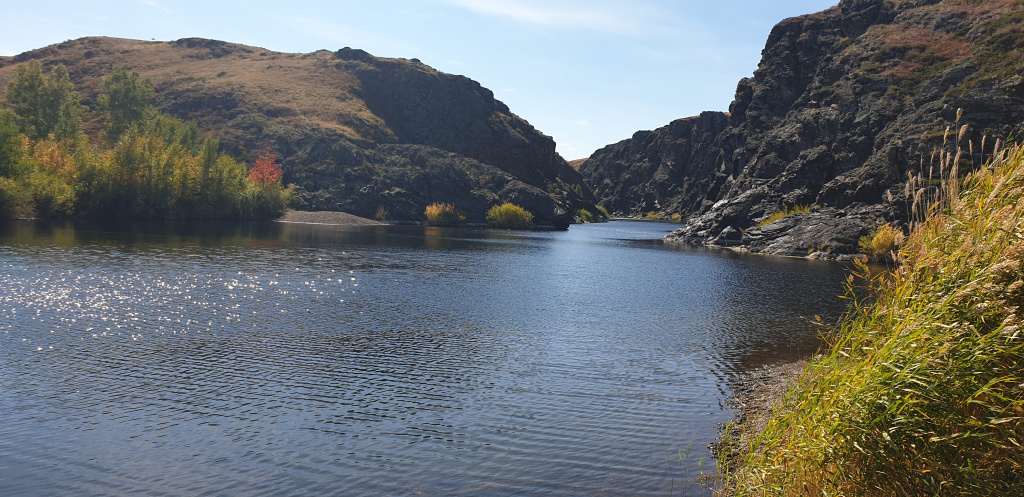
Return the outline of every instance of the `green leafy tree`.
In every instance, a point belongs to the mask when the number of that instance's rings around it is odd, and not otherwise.
[[[115,66],[113,73],[103,80],[104,93],[98,97],[100,109],[106,113],[107,119],[105,130],[108,141],[117,141],[133,124],[137,124],[154,115],[155,111],[149,100],[155,95],[155,89],[153,83],[148,79],[140,79],[139,74],[135,72],[129,73],[123,68]]]
[[[16,117],[12,112],[0,110],[0,177],[5,177],[9,178],[19,176],[22,172],[23,143],[24,138],[19,129],[16,122]]]
[[[194,121],[184,121],[168,114],[153,111],[139,126],[139,131],[143,134],[155,136],[168,145],[179,145],[193,152],[197,152],[203,147],[203,142],[199,138],[199,131],[198,124]]]
[[[75,91],[66,67],[62,64],[55,66],[48,75],[43,73],[41,64],[34,60],[28,63],[17,66],[6,88],[6,98],[21,132],[31,139],[41,139],[53,134],[58,140],[73,139],[81,131],[81,115],[84,111],[79,94]]]
[[[149,102],[154,93],[153,83],[118,67],[105,81],[100,103],[107,119],[104,135],[109,142],[97,147],[90,146],[88,137],[81,131],[81,103],[64,66],[57,66],[48,76],[37,61],[18,67],[7,88],[10,110],[0,108],[0,218],[38,216],[50,218],[77,215],[142,218],[272,218],[281,214],[292,199],[293,190],[280,185],[280,169],[273,156],[261,157],[254,174],[248,174],[245,164],[221,153],[218,141],[212,138],[200,139],[199,125],[157,112]]]

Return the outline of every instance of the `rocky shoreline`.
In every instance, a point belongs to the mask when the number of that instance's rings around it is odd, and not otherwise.
[[[754,226],[746,229],[726,228],[718,236],[710,237],[707,229],[701,229],[700,219],[692,220],[685,226],[667,235],[666,240],[712,246],[741,248],[750,252],[771,255],[817,259],[852,260],[863,256],[859,244],[860,238],[870,234],[875,226],[883,223],[884,215],[878,212],[857,213],[831,208],[820,208],[808,213],[791,214],[769,224]]]
[[[730,384],[733,394],[727,401],[727,405],[737,410],[733,421],[723,426],[720,438],[708,447],[719,460],[719,467],[734,471],[737,458],[754,440],[763,431],[776,408],[780,405],[791,388],[803,375],[809,363],[806,359],[793,362],[766,366],[742,373]]]

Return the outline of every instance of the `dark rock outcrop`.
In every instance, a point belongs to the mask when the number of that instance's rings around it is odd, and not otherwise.
[[[854,216],[833,208],[825,208],[815,212],[791,215],[765,226],[755,226],[743,233],[742,240],[743,245],[756,252],[774,255],[795,256],[805,256],[816,254],[824,256],[856,253],[859,249],[857,245],[858,238],[868,234],[877,222],[877,218],[866,216]]]
[[[472,221],[482,222],[486,210],[495,203],[512,201],[533,212],[537,224],[565,228],[577,208],[593,208],[594,200],[578,172],[555,152],[555,142],[515,115],[488,90],[469,78],[439,72],[415,60],[377,58],[362,50],[348,48],[304,54],[286,54],[214,40],[190,38],[165,43],[105,38],[82,38],[12,57],[0,57],[0,92],[15,63],[37,59],[47,66],[65,63],[86,104],[94,105],[103,79],[114,64],[139,73],[157,85],[156,107],[177,117],[197,120],[201,129],[219,138],[228,152],[245,159],[267,145],[280,154],[285,182],[296,184],[301,209],[341,210],[369,218],[385,210],[390,220],[421,221],[425,206],[438,201],[453,204]]]
[[[1024,6],[1011,0],[959,1],[920,0],[896,2],[877,0],[844,0],[830,10],[783,21],[772,30],[754,76],[740,81],[728,114],[708,113],[674,122],[664,128],[637,133],[634,138],[600,149],[579,168],[588,184],[596,190],[600,204],[619,215],[638,215],[652,210],[665,216],[680,214],[686,226],[669,235],[668,239],[734,245],[737,231],[745,232],[742,244],[754,251],[792,255],[816,253],[824,246],[836,255],[858,251],[857,239],[878,223],[906,221],[909,201],[904,191],[909,175],[939,176],[938,151],[964,148],[960,171],[979,166],[992,151],[997,138],[1020,136],[1024,126]],[[761,219],[796,205],[814,206],[819,212],[784,219],[769,227],[755,227]]]

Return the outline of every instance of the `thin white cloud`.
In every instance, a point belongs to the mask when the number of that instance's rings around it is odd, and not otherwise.
[[[626,34],[651,34],[654,24],[661,24],[658,20],[664,12],[651,6],[636,2],[629,3],[581,2],[577,0],[551,0],[547,1],[527,0],[445,0],[447,3],[470,10],[479,14],[508,19],[514,21],[538,26]]]
[[[163,6],[158,2],[154,0],[139,0],[139,3],[153,7],[161,10],[165,12],[170,13],[171,11],[167,8]]]
[[[579,126],[584,127],[588,127],[590,126],[590,122],[584,118],[576,123]]]
[[[557,143],[556,148],[558,153],[568,160],[574,160],[580,157],[581,152],[579,148],[567,142],[562,141]]]

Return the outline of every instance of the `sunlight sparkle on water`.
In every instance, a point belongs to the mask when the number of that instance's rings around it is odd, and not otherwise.
[[[722,405],[730,373],[761,360],[767,351],[812,346],[817,335],[791,316],[791,309],[819,308],[826,283],[843,281],[828,267],[671,249],[651,242],[663,236],[664,224],[613,223],[555,232],[518,233],[393,227],[353,230],[267,225],[274,248],[252,248],[250,234],[176,235],[163,227],[75,232],[81,241],[54,243],[46,229],[0,238],[0,459],[17,466],[0,475],[0,489],[14,495],[43,495],[56,484],[71,494],[243,494],[448,495],[666,495],[680,484],[664,463],[665,446],[706,445],[729,412]]]

